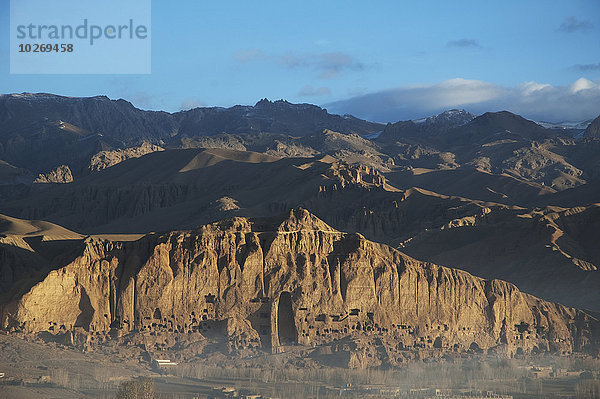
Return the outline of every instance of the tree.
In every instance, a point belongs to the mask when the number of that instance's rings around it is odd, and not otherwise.
[[[149,378],[143,377],[139,379],[123,382],[119,387],[117,395],[117,399],[155,399],[155,384],[153,380]]]

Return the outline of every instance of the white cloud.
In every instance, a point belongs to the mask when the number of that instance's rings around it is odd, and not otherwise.
[[[498,88],[492,84],[484,82],[459,78],[448,80],[427,88],[427,92],[431,97],[430,102],[440,107],[452,107],[458,105],[465,105],[477,103],[495,98],[498,94]]]
[[[570,92],[573,94],[577,93],[583,90],[593,89],[599,87],[591,81],[584,78],[579,78],[579,79],[575,81],[572,85],[569,86]]]
[[[533,81],[529,81],[517,86],[517,87],[521,89],[524,95],[533,95],[545,89],[550,89],[553,87],[549,84],[540,84]]]
[[[600,114],[600,83],[581,78],[567,86],[553,86],[547,83],[525,82],[512,87],[506,87],[483,81],[457,78],[435,84],[396,88],[359,96],[325,105],[329,111],[342,114],[347,113],[370,120],[385,122],[413,119],[431,115],[452,108],[464,108],[474,113],[479,114],[489,111],[507,110],[531,119],[558,122],[559,121],[577,121],[593,118]]]

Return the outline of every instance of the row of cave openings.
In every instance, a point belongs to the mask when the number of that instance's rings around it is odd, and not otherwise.
[[[275,320],[271,319],[270,308],[270,298],[264,297],[257,298],[250,301],[264,304],[261,308],[259,317],[266,320],[260,325],[259,334],[264,335],[276,333],[274,344],[289,345],[297,343],[299,335],[309,337],[309,330],[315,329],[316,336],[323,337],[332,334],[346,334],[351,331],[388,333],[388,329],[380,326],[374,322],[374,314],[366,311],[366,319],[350,323],[350,319],[354,319],[362,313],[360,309],[355,308],[343,315],[333,315],[319,314],[314,317],[314,321],[326,323],[320,329],[316,329],[314,325],[309,323],[309,319],[305,316],[299,319],[300,324],[296,326],[292,303],[292,297],[290,292],[284,291],[279,295]],[[142,326],[142,330],[162,330],[170,332],[190,332],[197,331],[204,332],[211,328],[208,322],[215,319],[214,308],[216,297],[210,293],[204,297],[207,307],[199,314],[192,312],[187,322],[177,322],[173,314],[169,318],[164,315],[160,308],[156,307],[151,318],[146,316]],[[426,343],[415,340],[415,347],[425,346],[439,348],[444,346],[440,337],[433,340],[429,339]],[[521,337],[531,331],[529,324],[523,322],[513,327]],[[402,330],[412,336],[415,332],[411,325],[401,324],[392,324],[392,329]],[[339,328],[327,326],[328,322],[339,323],[347,320],[348,324]],[[116,319],[110,327],[117,327],[117,325],[129,324],[128,320],[121,321]],[[448,331],[447,324],[436,328]],[[543,334],[543,328],[536,328],[538,334]],[[471,350],[479,351],[479,347],[475,345]],[[298,311],[308,311],[308,309],[300,307]],[[51,322],[50,331],[56,328]],[[66,329],[62,325],[61,330]],[[272,326],[272,322],[276,323]]]

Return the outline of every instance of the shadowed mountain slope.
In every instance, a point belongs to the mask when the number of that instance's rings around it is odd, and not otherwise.
[[[28,169],[35,173],[46,172],[62,164],[68,165],[78,173],[97,152],[140,145],[146,141],[157,146],[178,138],[216,135],[221,133],[240,134],[257,134],[262,132],[298,136],[316,134],[328,129],[343,133],[368,134],[380,131],[384,125],[369,122],[350,116],[331,115],[325,109],[309,104],[294,104],[281,100],[272,102],[265,99],[252,106],[196,108],[171,114],[159,111],[144,111],[121,99],[115,101],[103,96],[82,98],[43,94],[23,94],[0,95],[0,158],[16,166]]]

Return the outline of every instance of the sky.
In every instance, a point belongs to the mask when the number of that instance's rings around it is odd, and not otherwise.
[[[600,115],[600,0],[406,1],[282,1],[152,1],[151,48],[151,73],[120,75],[63,74],[25,75],[10,74],[9,0],[0,0],[0,55],[0,93],[45,92],[69,96],[106,95],[113,99],[124,98],[140,108],[173,112],[200,106],[231,106],[237,104],[253,104],[263,98],[318,104],[333,112],[383,122],[420,118],[453,108],[464,108],[476,114],[506,109],[532,119],[556,122],[586,120]],[[116,56],[106,62],[119,62]]]

